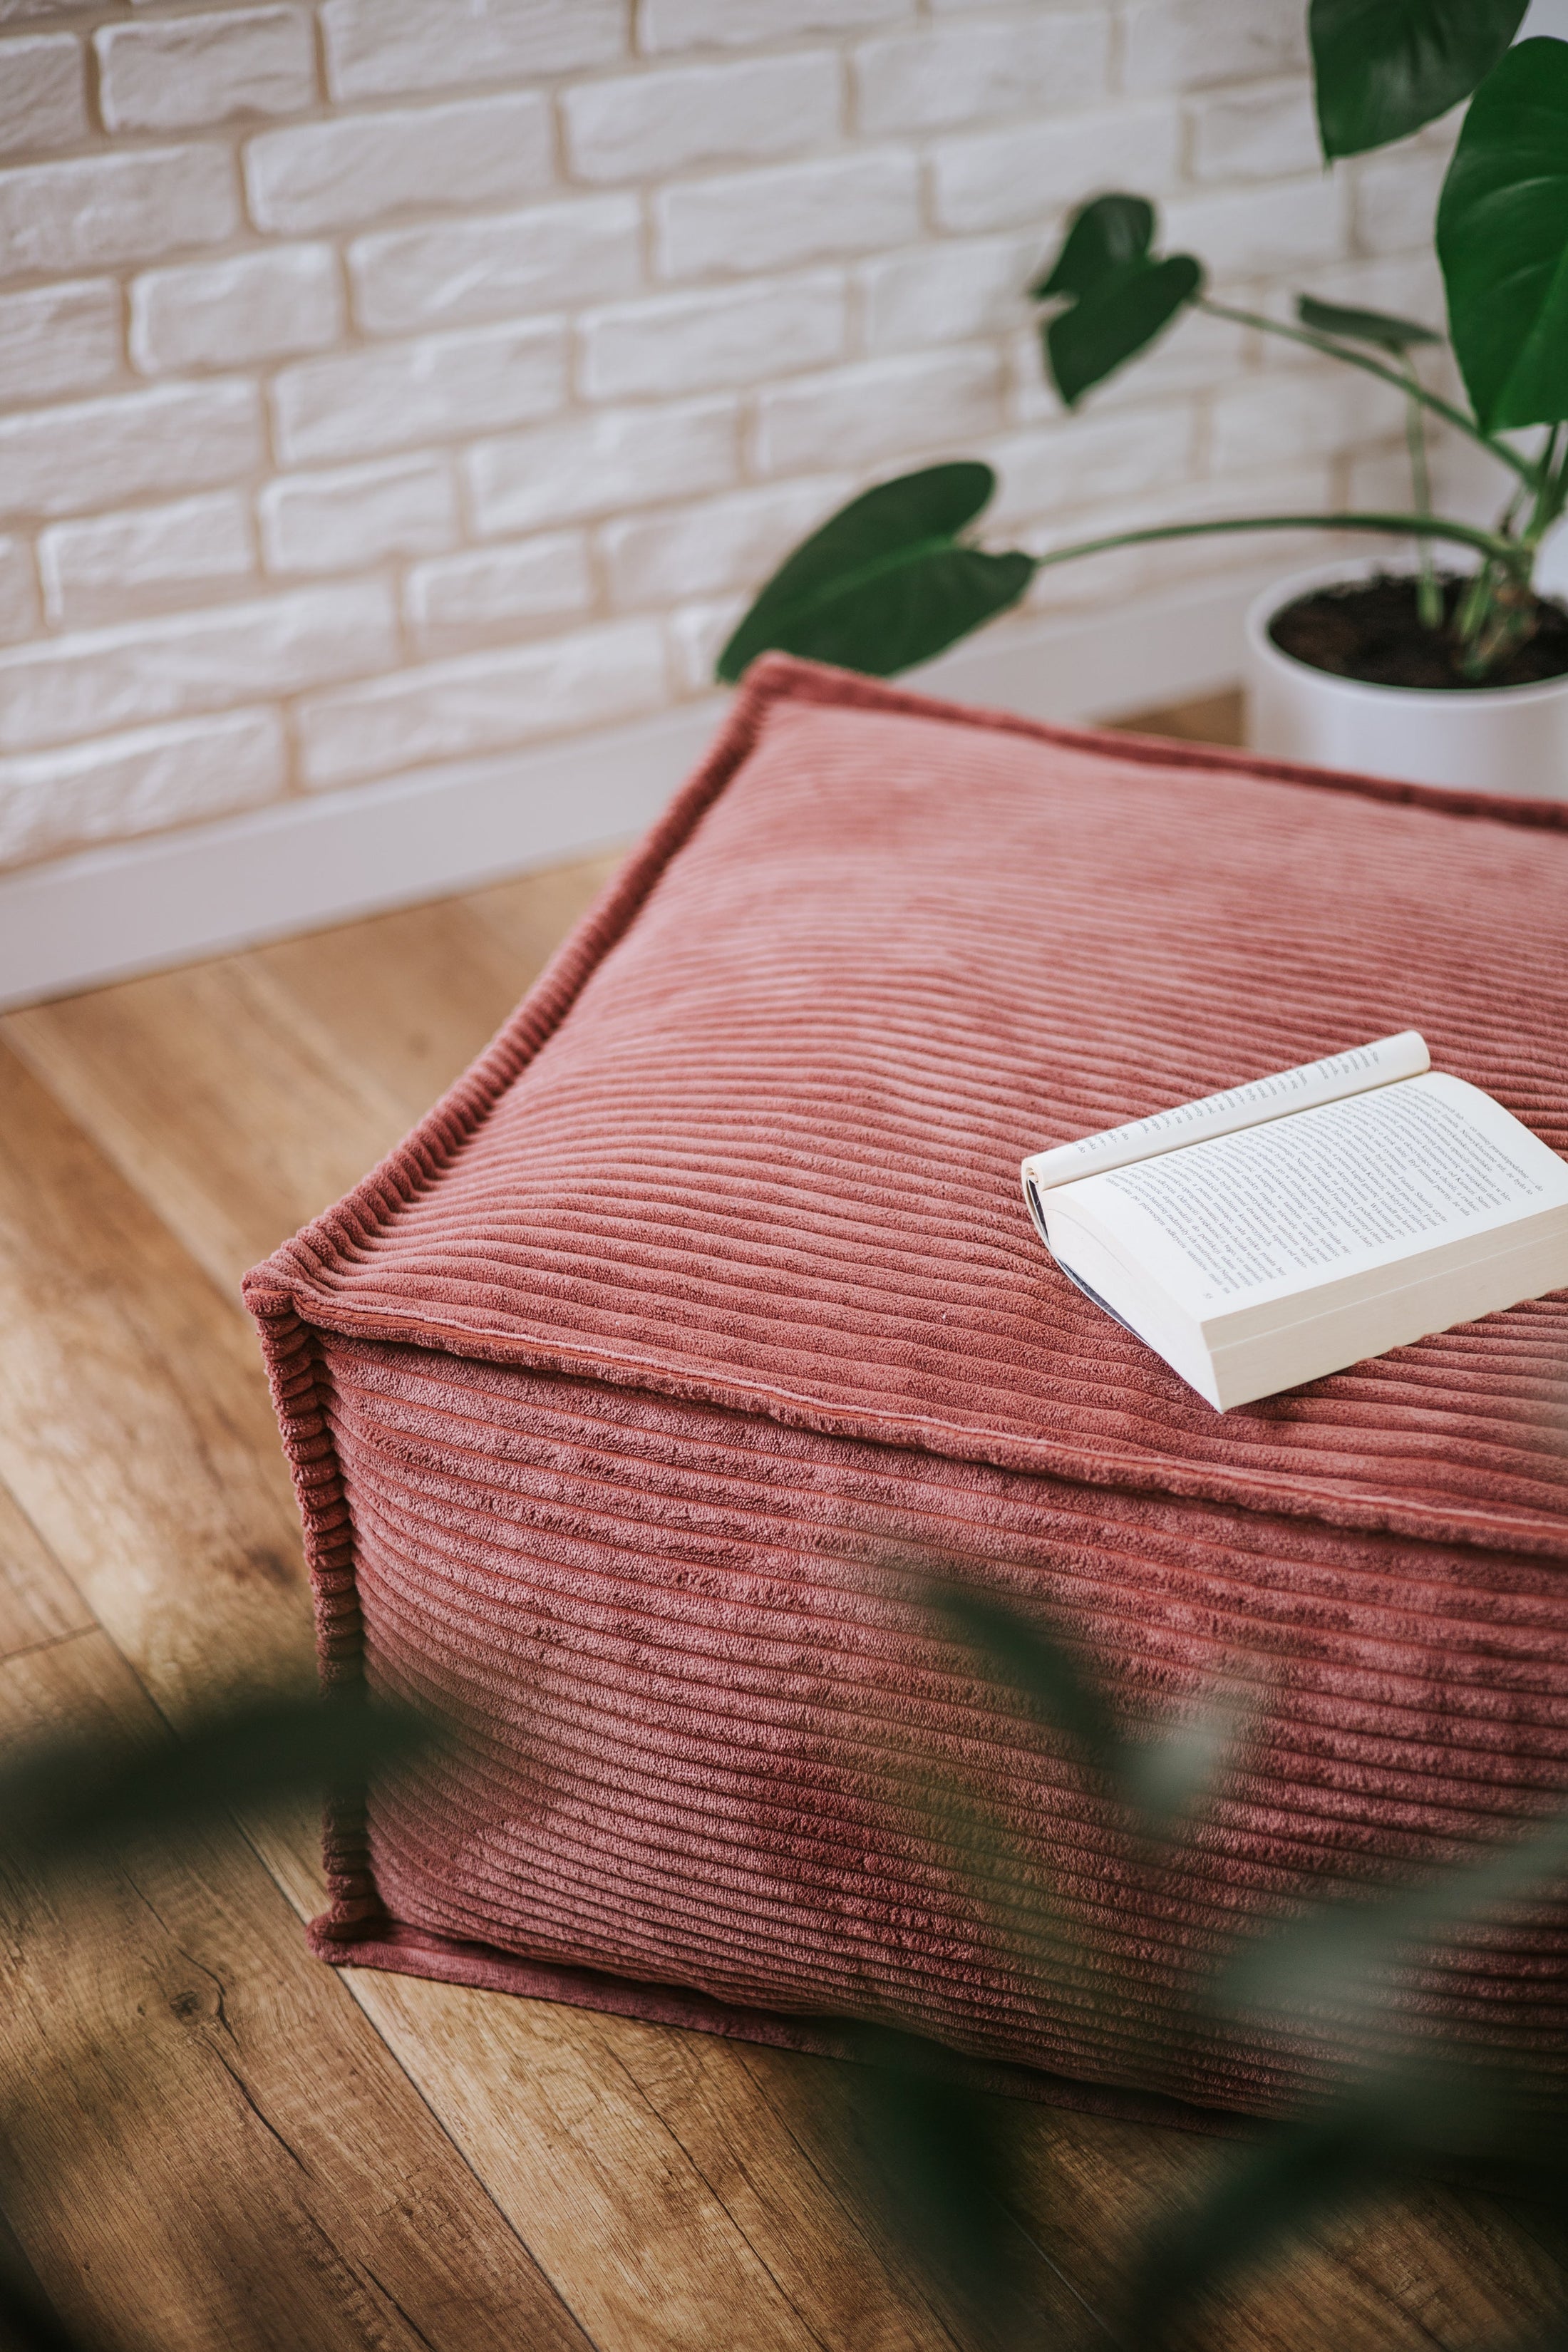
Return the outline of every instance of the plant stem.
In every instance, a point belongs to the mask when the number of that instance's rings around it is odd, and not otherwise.
[[[1231,532],[1249,532],[1291,529],[1330,529],[1447,541],[1479,550],[1483,556],[1528,582],[1531,555],[1526,548],[1482,529],[1427,515],[1391,513],[1340,513],[1329,512],[1238,518],[1213,521],[1142,528],[1072,544],[1034,559],[1037,572],[1070,560],[1130,545]]]
[[[1326,336],[1201,296],[1194,306],[1210,315],[1282,337],[1363,370],[1389,384],[1461,431],[1516,473],[1534,490],[1541,481],[1541,464],[1521,457],[1504,443],[1487,435],[1464,412],[1389,366]]]
[[[1406,437],[1411,467],[1414,501],[1417,512],[1431,517],[1431,493],[1425,425],[1414,359],[1405,354],[1414,395],[1406,401]],[[1420,543],[1416,613],[1423,626],[1436,632],[1444,621],[1444,603],[1436,574],[1430,540],[1424,537]]]
[[[1562,424],[1553,424],[1539,462],[1541,478],[1538,496],[1523,537],[1534,547],[1562,512],[1568,484],[1564,475],[1568,463],[1568,449],[1563,448]]]

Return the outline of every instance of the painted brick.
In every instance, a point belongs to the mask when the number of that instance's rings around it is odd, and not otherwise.
[[[1037,9],[1023,16],[868,41],[856,54],[854,71],[858,122],[862,130],[873,135],[940,129],[976,121],[1078,110],[1104,98],[1109,85],[1110,18],[1105,10]]]
[[[641,208],[636,197],[616,193],[458,223],[423,226],[367,236],[350,247],[349,263],[355,314],[362,327],[374,333],[403,333],[614,299],[636,291],[641,278]]]
[[[715,661],[748,607],[749,598],[742,594],[700,602],[679,607],[669,617],[667,625],[679,686],[687,695],[697,695],[713,689]]]
[[[230,711],[309,698],[313,786],[472,754],[499,766],[511,744],[696,694],[759,577],[855,486],[952,451],[997,465],[997,530],[1031,544],[1123,523],[1404,495],[1398,398],[1265,335],[1192,315],[1067,418],[1044,378],[1026,289],[1057,242],[1067,208],[1107,184],[1145,188],[1234,299],[1285,317],[1297,289],[1440,320],[1429,228],[1453,121],[1324,180],[1315,152],[1300,9],[1243,0],[0,0],[0,492],[14,500],[0,562],[0,861],[203,816]],[[1334,550],[1300,536],[1135,550],[1044,575],[1032,600],[1050,611]],[[1496,485],[1459,479],[1441,432],[1433,455],[1446,499],[1493,501]],[[85,43],[100,57],[107,142],[81,113]],[[266,793],[280,790],[283,711],[267,710]],[[4,791],[6,769],[31,759],[25,834]],[[258,589],[258,517],[288,593]],[[184,128],[239,113],[253,122],[210,139]],[[315,96],[314,16],[330,98]],[[242,164],[261,239],[238,210]],[[1121,95],[1104,79],[1110,29]]]
[[[135,364],[147,373],[233,367],[317,351],[333,344],[342,331],[342,307],[335,256],[325,245],[304,245],[247,252],[216,261],[147,272],[132,285],[131,349]]]
[[[618,520],[604,528],[602,548],[613,602],[622,607],[661,604],[730,589],[759,586],[793,545],[826,518],[851,493],[851,478],[841,476],[747,490],[674,512]]]
[[[0,538],[0,641],[10,642],[29,636],[37,624],[38,604],[33,556],[26,542],[18,539]]]
[[[229,589],[253,580],[258,569],[247,503],[237,492],[224,491],[179,502],[52,526],[40,535],[38,555],[50,621],[75,627],[129,616],[141,610],[201,602],[215,589]]]
[[[828,51],[773,56],[764,60],[696,66],[590,82],[564,91],[562,100],[569,168],[576,177],[595,182],[639,179],[712,163],[764,159],[796,152],[832,140],[837,133],[843,102],[839,60]]]
[[[1200,89],[1210,85],[1306,69],[1306,10],[1291,5],[1257,5],[1257,0],[1131,0],[1124,14],[1122,31],[1122,81],[1130,95]]]
[[[1366,160],[1356,166],[1353,213],[1356,238],[1363,253],[1376,256],[1409,251],[1431,244],[1438,198],[1447,165],[1444,153],[1412,150]]]
[[[1181,124],[1174,107],[1145,106],[942,140],[932,152],[932,193],[937,226],[962,233],[1022,226],[1042,230],[1042,215],[1075,204],[1105,186],[1129,185],[1157,197],[1174,181],[1180,162]]]
[[[605,411],[542,426],[522,435],[479,444],[465,460],[475,526],[481,535],[509,533],[722,489],[738,476],[737,407],[732,400],[716,399],[668,406]]]
[[[263,460],[259,395],[252,384],[237,381],[218,381],[197,386],[164,386],[121,396],[0,416],[0,513],[65,515],[120,505],[129,497],[205,488],[242,477]]]
[[[106,26],[94,34],[102,117],[109,130],[163,131],[192,127],[248,115],[280,116],[311,106],[316,95],[313,37],[309,16],[298,7],[275,5]]]
[[[522,646],[416,668],[370,686],[312,698],[300,706],[299,722],[305,782],[317,789],[349,783],[426,761],[465,757],[637,715],[665,701],[666,676],[660,631],[652,620],[609,624]]]
[[[407,207],[444,209],[521,201],[548,186],[552,173],[551,122],[546,100],[537,92],[525,91],[415,110],[385,110],[265,132],[248,142],[245,174],[252,216],[263,229],[291,233],[355,226]]]
[[[641,46],[647,54],[667,54],[698,47],[751,47],[807,35],[853,30],[893,21],[907,22],[914,14],[912,0],[642,0],[639,25]]]
[[[1440,510],[1487,525],[1494,524],[1507,495],[1496,463],[1467,438],[1440,429],[1429,436],[1429,457],[1434,504]],[[1414,490],[1407,446],[1402,431],[1384,444],[1353,450],[1340,457],[1339,502],[1351,509],[1409,511]],[[1568,538],[1559,526],[1546,536],[1540,580],[1549,592],[1562,595],[1564,583],[1561,559],[1568,552]],[[1379,552],[1381,542],[1375,540],[1363,542],[1361,553]],[[1459,551],[1436,551],[1439,562],[1454,561]]]
[[[1402,433],[1396,441],[1348,454],[1341,459],[1342,493],[1346,506],[1353,509],[1409,511],[1412,504],[1413,487],[1407,446]],[[1368,542],[1369,551],[1380,543],[1373,541]]]
[[[13,864],[231,813],[272,800],[286,789],[286,757],[281,719],[271,709],[255,709],[135,731],[61,751],[0,760],[0,863]]]
[[[320,10],[331,93],[337,99],[355,100],[429,90],[459,84],[519,80],[613,62],[626,52],[625,0],[332,0]]]
[[[1197,457],[1197,411],[1186,404],[1162,410],[1134,425],[1123,417],[1062,419],[1054,429],[1038,428],[984,445],[974,451],[997,469],[998,490],[986,516],[986,527],[1008,530],[1071,509],[1166,491],[1195,475]]]
[[[1217,533],[1180,541],[1147,543],[1048,567],[1037,574],[1026,603],[1031,610],[1077,612],[1098,604],[1123,604],[1127,600],[1165,589],[1184,579],[1243,569],[1254,572],[1261,560],[1285,572],[1306,562],[1332,560],[1337,551],[1333,537],[1309,531],[1258,536]],[[1244,494],[1232,483],[1180,486],[1166,497],[1149,496],[1075,514],[1025,536],[1036,552],[1044,552],[1123,530],[1219,520],[1258,508],[1256,483]],[[1276,469],[1269,481],[1269,500],[1281,511],[1324,512],[1333,505],[1332,462],[1327,460]]]
[[[868,349],[878,353],[987,337],[1013,331],[1031,314],[1026,295],[1046,257],[1046,244],[1036,235],[931,242],[914,250],[869,261],[858,275]]]
[[[878,152],[838,156],[705,181],[680,183],[659,193],[654,204],[658,268],[667,277],[753,273],[911,241],[921,234],[918,169],[913,152],[892,149]]]
[[[592,609],[594,584],[585,536],[580,531],[561,531],[479,551],[454,554],[414,566],[405,587],[405,618],[416,650],[425,657],[455,654],[481,644],[510,640],[521,627],[574,618]]]
[[[272,392],[279,453],[287,463],[343,459],[425,442],[477,435],[531,421],[561,405],[566,387],[566,342],[559,323],[477,330],[300,362],[278,375]]]
[[[594,400],[667,396],[765,380],[784,364],[808,368],[834,359],[845,351],[847,331],[847,290],[839,276],[818,273],[808,277],[738,285],[710,292],[677,295],[588,313],[582,322],[583,388]]]
[[[456,494],[448,464],[437,457],[416,457],[314,474],[281,477],[266,485],[258,502],[263,553],[268,569],[278,573],[341,572],[369,565],[394,555],[426,555],[451,547],[457,533]]]
[[[1384,390],[1358,374],[1325,365],[1296,375],[1275,373],[1217,395],[1211,415],[1211,467],[1215,476],[1278,466],[1282,450],[1302,459],[1350,448],[1359,440],[1381,438],[1402,424],[1403,401],[1392,389]]]
[[[89,129],[85,96],[85,62],[82,46],[72,35],[49,33],[14,37],[0,45],[0,155],[69,145],[84,138]]]
[[[238,707],[388,668],[396,657],[395,622],[390,590],[380,582],[341,583],[77,635],[0,653],[0,751],[26,751],[209,710]]]
[[[94,391],[114,381],[121,370],[119,289],[111,279],[94,279],[55,284],[0,297],[0,401],[10,403]]]
[[[957,456],[968,438],[995,430],[1002,420],[1003,370],[998,355],[988,348],[966,348],[890,358],[769,387],[758,397],[756,461],[763,473],[782,473],[833,463],[886,466],[890,419],[896,420],[898,446],[906,450],[949,443]]]
[[[63,272],[159,257],[170,251],[224,241],[235,233],[240,218],[231,161],[226,150],[215,145],[137,150],[0,171],[0,274]]]
[[[1193,101],[1187,109],[1190,169],[1198,181],[1273,180],[1321,168],[1310,79],[1301,78],[1216,93]]]
[[[1164,239],[1169,247],[1196,253],[1215,280],[1230,280],[1332,260],[1344,253],[1347,236],[1345,190],[1343,182],[1320,173],[1310,179],[1173,200],[1163,210]]]

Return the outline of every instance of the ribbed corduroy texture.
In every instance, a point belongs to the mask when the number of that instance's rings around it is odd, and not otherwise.
[[[462,1736],[438,1769],[337,1826],[323,1949],[351,1957],[808,2041],[789,2018],[891,2019],[987,2061],[1263,2113],[1310,2079],[1321,2053],[1223,2038],[1192,2022],[1184,1994],[1237,1929],[1360,1869],[1405,1869],[1499,1832],[1568,1774],[1568,1299],[1537,1302],[1223,1418],[1055,1274],[1024,1217],[1016,1174],[1023,1152],[1406,1026],[1560,1150],[1568,1145],[1568,830],[1562,809],[1413,792],[988,719],[777,659],[759,667],[716,753],[484,1059],[382,1171],[249,1278],[306,1518],[327,1673],[455,1706]],[[1040,1727],[1005,1715],[914,1603],[912,1572],[942,1563],[1051,1612],[1137,1716],[1162,1717],[1238,1676],[1264,1693],[1247,1751],[1178,1873],[1150,1875],[1110,1809]],[[1080,1962],[1042,1966],[996,1933],[908,1792],[956,1769],[997,1798],[1082,1932]],[[1429,1971],[1428,2008],[1535,2051],[1547,2075],[1566,2057],[1563,1918],[1544,1910]]]

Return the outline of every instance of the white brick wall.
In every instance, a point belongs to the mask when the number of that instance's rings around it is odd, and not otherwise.
[[[1076,199],[1118,184],[1156,195],[1229,296],[1285,314],[1294,287],[1432,312],[1428,230],[1444,151],[1436,133],[1326,178],[1314,147],[1299,0],[0,0],[0,866],[602,727],[703,691],[714,648],[775,558],[856,487],[940,455],[988,455],[1002,475],[997,529],[1040,548],[1118,525],[1397,487],[1398,403],[1252,334],[1197,320],[1068,420],[1043,385],[1025,289]],[[1045,576],[1037,610],[1112,598],[1259,555],[1254,543],[1141,551]]]

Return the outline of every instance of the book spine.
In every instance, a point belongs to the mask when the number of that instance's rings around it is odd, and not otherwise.
[[[1431,1066],[1428,1050],[1418,1032],[1407,1031],[1033,1155],[1022,1163],[1025,1187],[1042,1191],[1421,1074]]]

